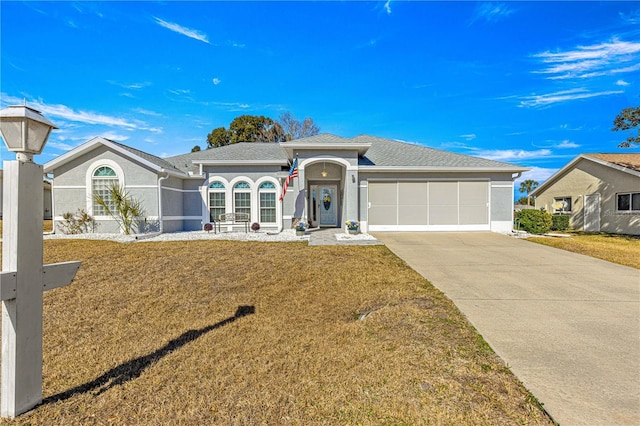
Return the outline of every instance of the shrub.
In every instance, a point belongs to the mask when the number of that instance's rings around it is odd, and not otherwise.
[[[256,222],[255,222],[251,225],[251,229],[255,232],[257,232],[260,228],[260,224]]]
[[[552,223],[551,230],[556,231],[565,231],[569,229],[569,224],[570,216],[568,215],[553,215],[552,218]]]
[[[521,228],[525,231],[532,234],[543,234],[550,231],[552,224],[552,216],[547,212],[539,210],[530,210],[522,210],[516,213],[516,217],[520,222]]]
[[[62,213],[63,221],[59,222],[58,225],[61,230],[64,234],[77,234],[90,231],[94,231],[95,227],[95,219],[87,213],[84,209],[78,209],[76,213],[74,214],[70,212]]]
[[[208,232],[211,232],[209,231],[213,230],[213,225],[210,223],[205,223],[203,227],[204,230]]]

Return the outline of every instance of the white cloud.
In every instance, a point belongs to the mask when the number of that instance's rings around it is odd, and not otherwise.
[[[391,0],[387,0],[384,5],[384,8],[387,14],[391,14],[392,13],[390,5],[391,4]]]
[[[107,83],[123,88],[127,89],[136,90],[144,88],[150,86],[151,84],[150,82],[130,83],[122,83],[111,80],[107,80]]]
[[[41,101],[32,100],[27,102],[29,106],[39,111],[45,116],[51,119],[55,125],[57,119],[65,120],[76,123],[95,125],[104,125],[114,127],[121,127],[130,130],[142,130],[157,133],[163,133],[163,128],[151,127],[145,122],[138,120],[129,120],[124,118],[88,111],[75,110],[65,105],[57,104],[47,104]],[[23,99],[12,96],[8,96],[3,93],[0,96],[3,104],[15,105],[24,103]],[[79,128],[79,126],[71,126],[66,123],[58,123],[59,128]]]
[[[217,78],[213,78],[212,81],[214,85],[219,85],[221,83],[221,79],[220,79],[216,77]]]
[[[177,33],[203,42],[209,44],[208,36],[204,33],[200,31],[188,28],[175,23],[168,22],[156,17],[154,17],[157,24],[172,31]]]
[[[510,161],[524,160],[547,157],[552,154],[552,151],[548,149],[542,149],[531,151],[512,149],[508,149],[506,150],[478,150],[473,152],[473,155],[492,160],[509,162]]]
[[[132,129],[139,129],[141,125],[127,120],[123,118],[111,116],[89,111],[76,111],[64,105],[49,105],[39,102],[34,101],[29,103],[31,105],[36,109],[40,111],[46,116],[57,117],[68,120],[88,124],[98,124],[122,127]]]
[[[47,143],[47,147],[52,147],[59,150],[64,151],[69,151],[76,147],[75,146],[62,142],[48,141]]]
[[[476,8],[474,16],[471,22],[473,23],[479,20],[484,20],[488,22],[495,22],[502,19],[507,17],[512,14],[514,10],[510,8],[504,3],[485,2],[479,4]]]
[[[470,141],[476,139],[477,135],[475,134],[462,134],[464,135],[460,135],[460,137],[466,139],[464,140]]]
[[[547,51],[533,55],[534,58],[538,58],[545,66],[541,69],[533,73],[548,74],[550,79],[589,78],[600,76],[633,72],[640,69],[637,63],[640,55],[640,42],[626,42],[614,38],[608,42],[585,46],[578,46],[573,50],[553,52]]]
[[[530,179],[538,182],[541,184],[554,174],[559,169],[550,168],[532,167],[530,171],[525,172],[517,179],[515,181],[514,185],[517,191],[522,181]]]
[[[565,140],[557,144],[553,147],[560,149],[578,148],[581,146],[580,145],[574,142],[567,140]]]
[[[631,84],[621,79],[620,79],[618,80],[617,80],[615,84],[619,86],[624,86],[622,87],[627,86]]]
[[[138,107],[138,108],[133,109],[133,111],[141,114],[156,117],[160,117],[163,115],[162,114],[152,111],[141,108]]]
[[[176,95],[182,95],[189,94],[191,90],[187,89],[168,89],[169,92]]]
[[[623,93],[624,92],[619,90],[615,91],[590,92],[585,88],[578,88],[567,90],[540,95],[534,95],[521,97],[520,107],[538,107],[547,106],[556,103],[590,98],[602,96],[606,96]]]
[[[113,132],[109,132],[99,135],[107,139],[119,142],[127,141],[130,137],[126,135],[120,134]]]

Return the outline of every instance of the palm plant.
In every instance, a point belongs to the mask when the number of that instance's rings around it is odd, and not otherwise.
[[[130,235],[134,220],[144,215],[141,201],[134,198],[123,187],[118,184],[113,184],[108,189],[108,195],[107,200],[103,199],[99,194],[94,194],[93,198],[105,211],[108,215],[114,218],[125,235]]]
[[[527,197],[527,205],[529,206],[531,205],[530,200],[530,195],[529,195],[533,190],[537,188],[539,184],[537,181],[530,179],[523,181],[520,184],[519,192],[522,193],[526,193]]]

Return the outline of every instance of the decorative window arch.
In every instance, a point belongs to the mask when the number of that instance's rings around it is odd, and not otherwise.
[[[115,202],[112,198],[111,189],[113,185],[119,185],[119,181],[118,176],[114,169],[108,166],[100,166],[93,172],[91,185],[92,199],[92,211],[95,216],[108,216],[107,207],[112,213],[115,209]],[[104,201],[105,205],[103,205],[95,200],[95,197],[99,197]]]
[[[209,213],[211,222],[218,220],[220,214],[224,214],[226,211],[226,187],[224,183],[220,181],[216,180],[209,184],[208,194],[209,196]]]
[[[123,187],[125,182],[123,169],[117,162],[110,159],[99,159],[88,166],[86,173],[86,193],[87,197],[86,210],[89,214],[102,220],[112,219],[106,212],[103,206],[98,203],[94,200],[94,195],[99,195],[106,203],[109,208],[113,210],[114,204],[108,189],[113,185],[119,185]]]
[[[248,182],[244,181],[239,181],[233,185],[233,209],[234,213],[247,213],[251,218],[251,186]]]
[[[276,212],[277,205],[276,200],[276,186],[273,182],[265,181],[259,185],[258,191],[259,209],[259,222],[264,223],[276,223],[277,219]]]

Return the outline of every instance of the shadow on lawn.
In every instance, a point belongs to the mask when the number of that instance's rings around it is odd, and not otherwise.
[[[98,395],[106,391],[115,386],[121,385],[140,376],[144,370],[156,363],[161,359],[172,352],[197,339],[212,330],[217,329],[234,322],[238,319],[255,313],[255,306],[239,306],[233,316],[225,319],[215,324],[196,330],[190,330],[175,338],[159,349],[147,355],[133,359],[114,368],[90,382],[78,386],[61,393],[48,397],[43,400],[42,405],[66,400],[78,394],[96,390],[94,395]]]

